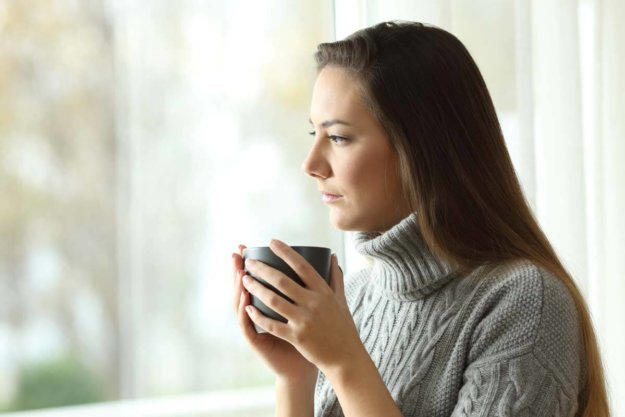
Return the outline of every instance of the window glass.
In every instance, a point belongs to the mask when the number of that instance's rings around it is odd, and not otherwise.
[[[292,245],[326,245],[342,256],[342,236],[329,225],[327,209],[319,199],[316,183],[299,168],[312,142],[307,134],[310,96],[315,75],[313,54],[317,43],[333,39],[332,1],[217,1],[59,0],[52,2],[21,0],[0,3],[0,370],[0,412],[84,403],[269,385],[274,377],[243,341],[232,310],[231,254],[240,242],[249,246],[267,245],[272,237]]]

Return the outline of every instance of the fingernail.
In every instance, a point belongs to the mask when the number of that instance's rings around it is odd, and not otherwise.
[[[251,279],[248,275],[244,275],[242,279],[242,280],[244,284],[244,285],[248,285],[251,284]]]
[[[250,260],[249,258],[245,260],[245,264],[249,269],[249,267],[254,265],[255,264],[255,260],[251,259]]]
[[[252,314],[253,310],[251,306],[250,307],[249,305],[245,307],[245,309],[248,314]]]

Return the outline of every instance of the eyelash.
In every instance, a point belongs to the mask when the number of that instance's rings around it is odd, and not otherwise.
[[[336,144],[338,144],[343,143],[347,141],[347,138],[335,135],[328,135],[327,137],[331,140]],[[310,133],[309,131],[309,135],[313,136],[317,135],[315,131],[311,131]],[[338,142],[337,140],[338,138]]]

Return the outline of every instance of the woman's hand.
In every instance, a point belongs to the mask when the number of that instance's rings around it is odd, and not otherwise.
[[[300,354],[296,348],[288,342],[268,333],[257,333],[245,309],[250,303],[250,295],[242,286],[241,279],[244,274],[242,260],[242,253],[245,246],[240,244],[238,254],[233,252],[234,297],[233,304],[234,310],[238,318],[239,325],[247,342],[264,360],[279,378],[289,383],[297,381],[313,386],[317,376],[317,368]]]
[[[274,241],[270,244],[272,251],[292,268],[305,284],[304,288],[279,271],[259,261],[246,265],[247,269],[263,279],[291,299],[291,303],[253,279],[245,287],[255,296],[289,321],[285,323],[268,318],[249,304],[249,295],[242,296],[239,306],[239,318],[247,338],[279,374],[294,374],[294,370],[305,369],[306,364],[319,368],[325,375],[334,389],[343,410],[346,416],[401,416],[401,412],[395,403],[376,367],[363,345],[347,305],[344,290],[343,275],[334,256],[331,263],[331,281],[329,285],[301,255],[282,242]],[[280,415],[311,415],[314,401],[314,379],[303,379],[304,383],[294,383],[290,380],[276,385],[283,388],[277,392],[277,410]],[[254,322],[270,333],[256,333],[245,312],[245,308],[251,309],[249,315]],[[236,291],[244,292],[239,278]],[[242,262],[240,255],[236,261]]]
[[[270,245],[271,250],[292,268],[305,284],[306,288],[301,286],[279,271],[259,261],[246,263],[246,268],[266,281],[292,300],[293,304],[278,295],[250,277],[243,279],[243,284],[247,290],[269,307],[287,319],[287,324],[268,318],[251,305],[246,305],[250,319],[270,334],[294,346],[307,360],[315,365],[323,372],[340,367],[353,356],[354,352],[363,350],[362,343],[347,304],[344,291],[343,275],[338,265],[336,257],[332,255],[330,286],[300,254],[282,242],[275,240]]]

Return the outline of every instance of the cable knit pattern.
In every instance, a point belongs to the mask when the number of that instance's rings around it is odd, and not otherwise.
[[[555,276],[525,260],[520,260],[492,268],[481,267],[467,275],[459,275],[448,265],[435,258],[422,239],[414,213],[384,233],[356,233],[356,251],[374,260],[372,266],[350,274],[345,279],[346,297],[361,339],[403,415],[426,417],[495,417],[530,416],[573,417],[577,409],[577,398],[585,371],[578,314],[572,297],[562,282]],[[343,417],[341,406],[328,380],[319,372],[315,393],[315,417]]]

